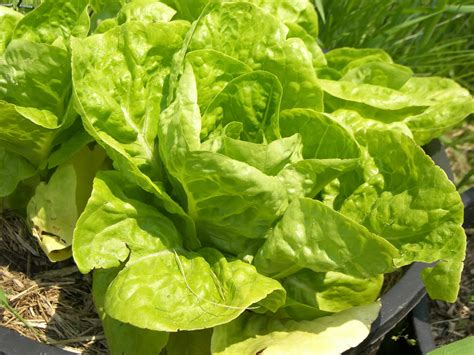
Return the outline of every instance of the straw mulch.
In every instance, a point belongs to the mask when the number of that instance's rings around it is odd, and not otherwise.
[[[39,249],[36,242],[29,232],[22,218],[10,212],[0,214],[0,287],[7,295],[10,305],[29,323],[30,328],[25,325],[23,321],[7,310],[0,307],[0,325],[7,327],[30,338],[57,346],[69,351],[78,353],[97,354],[107,353],[102,327],[94,308],[91,295],[91,285],[89,276],[80,274],[72,262],[66,262],[53,264],[48,261]]]

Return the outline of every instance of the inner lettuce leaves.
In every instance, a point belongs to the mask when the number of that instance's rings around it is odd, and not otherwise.
[[[436,263],[421,274],[431,298],[455,301],[465,252],[461,198],[451,183],[419,146],[441,135],[474,111],[474,102],[469,92],[450,79],[415,76],[409,68],[397,64],[381,49],[340,48],[324,53],[317,43],[318,21],[312,2],[305,0],[90,0],[46,0],[26,15],[0,6],[0,196],[2,204],[25,210],[42,248],[53,262],[72,255],[81,273],[93,272],[93,297],[112,354],[216,354],[339,353],[359,344],[367,335],[380,307],[378,301],[385,275],[415,261]]]

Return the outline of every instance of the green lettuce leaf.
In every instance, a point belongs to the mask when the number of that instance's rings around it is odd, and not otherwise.
[[[161,179],[162,171],[155,150],[156,127],[166,78],[169,73],[172,56],[181,44],[189,25],[179,22],[150,24],[146,25],[134,22],[113,29],[104,34],[95,35],[82,40],[76,39],[72,40],[74,89],[81,106],[83,122],[87,131],[103,145],[106,150],[114,150],[132,162],[153,179]],[[98,56],[97,47],[103,48]]]
[[[12,153],[0,146],[0,197],[4,197],[10,195],[16,188],[19,182],[33,176],[37,171],[26,159],[14,153]]]
[[[376,62],[368,62],[343,71],[342,81],[348,81],[353,83],[377,85],[397,90],[401,88],[412,76],[413,72],[407,67],[395,64],[375,61]]]
[[[360,156],[360,150],[356,141],[347,130],[336,122],[328,115],[307,109],[282,110],[280,118],[280,129],[283,136],[287,137],[297,133],[301,134],[303,145],[303,157],[306,159],[358,159]]]
[[[128,21],[139,21],[144,24],[148,23],[165,22],[169,22],[177,12],[161,2],[157,0],[134,0],[123,5],[123,6],[117,15],[117,20],[118,24],[122,24]]]
[[[316,38],[318,34],[318,17],[313,5],[307,0],[224,0],[221,2],[245,2],[253,4],[259,7],[264,11],[275,16],[282,22],[294,24],[299,26],[312,37]],[[211,2],[210,0],[162,0],[162,2],[176,9],[179,17],[191,21],[197,20],[207,4]]]
[[[228,237],[262,238],[271,223],[284,212],[287,205],[286,192],[278,178],[266,175],[254,167],[217,153],[202,151],[199,137],[201,124],[195,81],[192,68],[188,65],[179,83],[175,101],[162,113],[159,124],[159,135],[161,155],[167,169],[182,188],[182,203],[187,206],[187,212],[194,219],[201,238],[214,237],[221,239]]]
[[[2,6],[0,8],[0,55],[2,54],[10,41],[13,35],[14,29],[18,22],[22,19],[23,15],[15,10]]]
[[[435,77],[429,78],[412,78],[403,86],[401,90],[414,96],[423,96],[430,99],[433,103],[426,111],[416,115],[412,115],[403,120],[413,133],[414,138],[417,143],[421,145],[426,143],[448,131],[471,114],[474,113],[474,100],[468,91],[464,89],[452,80]]]
[[[40,5],[21,19],[14,30],[13,39],[23,39],[40,43],[52,44],[59,37],[67,39],[72,36],[79,37],[85,37],[89,30],[89,17],[86,8],[88,4],[88,0],[43,0]]]
[[[283,86],[282,108],[306,107],[321,111],[323,107],[322,100],[322,92],[318,84],[312,63],[312,55],[300,38],[287,38],[288,28],[276,18],[263,10],[249,3],[225,3],[220,6],[216,6],[198,21],[189,45],[189,51],[200,49],[214,49],[241,61],[248,65],[255,70],[265,70],[277,76]]]
[[[258,144],[250,142],[238,140],[224,135],[213,140],[208,140],[205,143],[210,145],[209,150],[225,155],[231,158],[245,163],[256,168],[267,175],[274,176],[280,173],[288,164],[295,163],[302,160],[302,146],[300,134],[294,134],[293,136],[276,140],[268,144]]]
[[[125,261],[124,267],[108,287],[105,298],[105,312],[114,319],[142,328],[163,331],[192,330],[212,327],[233,320],[248,307],[274,293],[273,312],[284,303],[285,293],[279,282],[258,274],[253,266],[238,260],[227,260],[218,250],[207,248],[201,249],[196,253],[183,250],[181,237],[171,221],[150,204],[143,203],[145,192],[127,181],[117,172],[99,173],[94,182],[94,189],[85,211],[79,219],[74,238],[73,250],[76,263],[83,272],[102,267],[108,268],[120,266]],[[109,208],[103,208],[104,203],[108,204]],[[252,286],[258,284],[258,289]]]
[[[116,320],[107,315],[104,309],[105,295],[110,284],[117,275],[121,268],[104,269],[96,270],[93,275],[92,293],[95,306],[100,317],[106,338],[109,353],[113,355],[123,355],[158,354],[164,348],[168,341],[169,333],[164,332],[160,332],[139,328]]]
[[[374,165],[373,174],[345,200],[341,208],[341,212],[355,221],[365,226],[372,232],[383,237],[399,249],[400,255],[394,260],[397,268],[415,261],[430,262],[441,260],[434,268],[424,271],[423,276],[427,290],[431,297],[452,301],[456,298],[466,243],[464,231],[461,226],[463,219],[463,204],[454,186],[447,178],[445,173],[407,136],[393,131],[369,129],[364,133],[360,133],[358,138],[366,147]]]
[[[186,56],[186,61],[192,66],[196,81],[199,108],[201,112],[205,112],[207,108],[216,95],[231,81],[240,75],[251,72],[251,68],[242,62],[234,58],[212,49],[205,49],[189,52]]]
[[[142,24],[138,22],[129,22],[106,33],[72,41],[72,58],[74,89],[84,125],[88,133],[102,145],[114,162],[114,166],[123,172],[132,181],[158,197],[167,211],[176,215],[187,236],[186,241],[192,249],[200,244],[195,240],[195,232],[193,223],[183,210],[163,189],[164,174],[156,145],[156,137],[163,96],[163,88],[166,84],[173,55],[180,48],[185,33],[189,27],[187,23],[179,22]],[[103,49],[98,56],[95,48],[99,47]]]
[[[383,274],[368,278],[358,278],[337,272],[317,273],[308,269],[304,269],[281,281],[287,293],[287,304],[284,311],[296,320],[310,320],[320,316],[338,312],[354,307],[368,304],[374,302],[378,297],[382,287],[383,281]]]
[[[318,25],[318,17],[315,9],[309,0],[245,0],[256,5],[263,9],[266,12],[273,15],[286,24],[293,24],[301,28],[310,36],[315,40],[318,35],[319,30]]]
[[[365,306],[355,307],[330,316],[310,321],[302,321],[284,320],[253,314],[248,311],[234,321],[222,326],[216,327],[213,334],[211,345],[212,353],[221,355],[286,354],[339,354],[361,343],[369,333],[371,324],[377,316],[380,308],[380,303],[373,303]]]
[[[374,62],[393,63],[392,59],[384,50],[375,48],[354,48],[345,47],[339,48],[330,51],[325,55],[327,60],[328,66],[338,71],[343,71],[355,66],[368,62]]]
[[[349,110],[343,109],[339,109],[331,113],[331,117],[349,130],[353,132],[353,133],[366,130],[368,128],[372,128],[384,130],[390,130],[397,131],[406,135],[413,139],[413,133],[404,122],[399,122],[383,123],[379,121],[371,119],[366,118],[362,116],[356,111]]]
[[[261,273],[277,278],[288,276],[304,268],[310,269],[317,272],[335,271],[358,277],[367,277],[389,272],[394,270],[394,258],[398,257],[398,253],[395,247],[382,238],[369,232],[366,228],[326,206],[321,202],[307,198],[294,200],[289,206],[282,218],[270,232],[264,244],[258,251],[253,262]]]
[[[241,139],[252,142],[270,141],[279,138],[278,120],[282,88],[278,78],[272,74],[262,71],[257,71],[250,73],[241,75],[228,83],[214,98],[207,108],[202,117],[200,138],[208,137],[209,133],[220,129],[231,122],[237,121],[242,123]]]
[[[0,60],[0,123],[2,127],[0,134],[0,145],[25,158],[37,167],[44,163],[52,149],[56,138],[62,129],[66,128],[73,122],[76,117],[70,106],[70,57],[65,50],[52,46],[30,42],[22,39],[11,41]]]
[[[312,56],[312,63],[314,68],[322,68],[328,65],[322,49],[318,44],[315,38],[307,33],[302,27],[296,24],[292,23],[285,22],[285,24],[289,30],[288,34],[288,38],[300,38],[304,43],[310,52]]]
[[[383,124],[397,125],[406,125],[417,143],[424,144],[445,132],[457,124],[474,111],[474,101],[470,93],[451,80],[437,77],[413,77],[410,69],[399,65],[393,64],[390,58],[383,51],[375,50],[359,50],[346,48],[333,51],[327,54],[328,65],[331,70],[339,71],[339,77],[335,76],[318,80],[325,93],[325,110],[331,112],[343,109],[357,111],[369,124],[378,121]]]
[[[279,176],[285,184],[288,193],[292,198],[305,197],[314,197],[327,184],[338,176],[358,167],[361,153],[358,144],[348,131],[327,115],[307,109],[282,110],[280,118],[280,128],[283,136],[289,136],[295,134],[301,135],[303,144],[303,156],[306,160],[294,161],[279,172]]]
[[[97,171],[104,167],[104,162],[106,158],[105,152],[97,145],[92,149],[86,146],[69,161],[62,164],[56,169],[47,183],[43,182],[38,185],[34,195],[29,202],[27,208],[27,216],[32,225],[34,235],[38,240],[42,249],[51,261],[61,261],[70,257],[73,234],[77,219],[84,209],[92,189],[92,182]]]
[[[146,255],[150,250],[164,250],[182,247],[182,238],[173,223],[154,206],[159,205],[155,197],[127,180],[118,171],[98,173],[94,181],[92,194],[83,213],[78,220],[73,239],[73,255],[76,263],[81,272],[86,273],[96,268],[111,268],[120,266],[130,255],[130,249],[134,249],[138,252],[141,248]],[[102,208],[103,203],[107,203],[111,208]]]

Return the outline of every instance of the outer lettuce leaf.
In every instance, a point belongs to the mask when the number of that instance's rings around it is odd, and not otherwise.
[[[213,354],[251,355],[256,354],[322,354],[326,355],[339,354],[350,348],[358,345],[369,334],[370,326],[377,316],[380,308],[380,304],[374,303],[365,306],[355,307],[330,316],[310,321],[297,321],[276,319],[250,313],[246,313],[234,321],[225,325],[216,327],[213,334],[211,346]]]
[[[10,41],[12,37],[16,24],[21,20],[23,16],[22,14],[7,7],[1,6],[0,9],[0,55],[2,54]]]
[[[349,308],[364,305],[374,302],[378,297],[382,287],[383,281],[383,274],[368,278],[357,278],[336,272],[316,273],[308,269],[304,269],[283,280],[282,283],[287,292],[288,300],[285,309],[286,313],[296,320],[310,320],[322,315],[329,313],[339,312]]]
[[[10,195],[16,188],[19,182],[32,176],[36,173],[36,169],[24,158],[14,153],[10,152],[4,148],[0,146],[0,197],[4,197]]]
[[[0,83],[0,98],[18,106],[31,107],[41,110],[47,110],[60,118],[55,118],[58,122],[62,118],[60,114],[65,111],[68,101],[66,101],[69,95],[71,69],[69,64],[70,58],[67,52],[57,47],[35,43],[21,39],[22,40],[12,40],[0,61],[0,71],[2,75]],[[54,119],[50,117],[49,125],[55,124]]]
[[[206,248],[194,253],[183,251],[181,238],[173,224],[152,205],[143,203],[145,192],[125,180],[116,172],[100,173],[94,183],[94,189],[85,211],[80,217],[74,236],[74,258],[82,272],[99,267],[109,268],[118,266],[125,261],[125,265],[107,289],[105,300],[105,310],[108,315],[120,321],[151,330],[170,331],[202,329],[229,322],[243,312],[246,308],[273,293],[273,312],[284,303],[285,292],[278,282],[258,274],[252,266],[238,260],[227,261],[221,253],[214,249]],[[252,286],[258,284],[258,289]],[[106,203],[109,207],[103,208]]]
[[[255,70],[264,70],[275,74],[283,85],[282,108],[306,107],[322,111],[322,93],[317,81],[312,62],[312,56],[301,39],[297,38],[286,39],[289,29],[271,15],[259,8],[249,3],[225,3],[209,10],[208,14],[204,16],[198,21],[189,45],[189,50],[204,49],[212,49],[220,51],[245,63]]]
[[[326,110],[331,112],[340,109],[347,109],[357,111],[369,123],[376,121],[389,125],[398,124],[405,125],[411,130],[411,134],[418,144],[424,144],[448,130],[474,111],[474,101],[469,92],[461,87],[452,80],[434,77],[421,78],[413,77],[410,69],[392,63],[390,58],[383,52],[376,53],[371,50],[355,50],[345,48],[327,54],[328,64],[332,70],[336,69],[340,71],[340,76],[318,81],[326,94],[325,98]]]
[[[182,247],[182,239],[172,222],[155,207],[158,203],[153,196],[127,180],[119,172],[100,172],[94,180],[93,191],[85,210],[78,220],[73,239],[73,255],[76,263],[81,272],[86,273],[96,268],[111,268],[120,266],[128,258],[150,254],[150,250],[158,251]],[[104,202],[109,208],[103,208]],[[134,250],[133,256],[130,250]]]
[[[377,62],[368,62],[344,71],[345,72],[341,79],[343,81],[348,81],[353,83],[377,85],[397,90],[401,88],[411,77],[414,73],[407,67],[391,63]]]
[[[399,256],[395,247],[385,240],[370,232],[365,228],[352,220],[335,211],[318,201],[306,198],[294,200],[289,206],[282,218],[270,232],[264,244],[258,251],[253,262],[261,273],[277,278],[288,276],[304,268],[319,272],[335,271],[361,278],[373,276],[394,270],[393,259]]]
[[[298,25],[314,39],[318,36],[318,19],[316,11],[310,1],[306,0],[224,0],[220,2],[245,2],[253,4],[259,7],[264,11],[275,16],[282,22]],[[179,17],[191,21],[197,20],[207,4],[211,2],[210,0],[163,0],[161,1],[176,9]]]
[[[421,145],[427,143],[436,137],[439,137],[474,112],[474,100],[468,91],[464,89],[452,80],[442,78],[433,77],[429,78],[411,78],[402,89],[404,91],[413,95],[429,97],[435,103],[424,112],[417,115],[407,117],[404,121],[413,133],[414,138],[417,143]]]
[[[107,315],[104,309],[105,296],[109,286],[120,270],[119,268],[114,268],[103,270],[96,270],[93,275],[93,280],[92,291],[94,303],[102,322],[102,324],[107,341],[108,349],[109,353],[113,355],[127,355],[158,354],[166,345],[169,337],[169,333],[163,332],[159,332],[135,327],[129,324],[118,321]]]
[[[23,17],[16,27],[13,36],[14,40],[20,38],[35,42],[51,44],[59,37],[67,39],[71,36],[81,37],[85,37],[89,30],[89,17],[86,8],[88,4],[88,0],[43,0],[39,6]]]
[[[403,92],[382,86],[362,83],[355,83],[348,81],[321,80],[318,82],[325,92],[337,98],[347,101],[364,104],[373,107],[384,110],[400,110],[408,107],[419,106],[423,107],[431,105],[431,100],[421,97],[412,96]]]
[[[192,22],[198,18],[208,3],[212,1],[208,0],[189,0],[185,1],[179,0],[162,0],[162,2],[173,8],[177,11],[177,17],[187,20]]]
[[[128,21],[139,21],[142,23],[169,22],[177,12],[158,0],[134,0],[124,5],[117,15],[117,21],[119,25]]]
[[[378,62],[393,63],[392,59],[385,51],[381,49],[369,48],[360,49],[354,48],[344,47],[342,48],[338,48],[330,51],[325,55],[327,60],[328,66],[338,71],[343,71],[366,62]]]
[[[454,301],[458,291],[458,284],[465,252],[465,235],[461,226],[463,218],[463,206],[460,197],[452,183],[448,180],[445,174],[408,136],[392,131],[370,129],[364,134],[359,134],[359,140],[365,145],[374,163],[373,176],[366,180],[342,205],[341,212],[389,241],[400,250],[400,256],[395,259],[395,263],[399,267],[415,261],[432,262],[440,260],[439,264],[423,273],[425,284],[431,297]]]
[[[406,135],[413,139],[413,133],[404,122],[383,123],[379,121],[362,117],[357,111],[347,110],[343,109],[339,109],[332,113],[331,117],[349,130],[351,130],[353,133],[366,130],[368,128],[374,128],[384,130],[390,130],[397,131]]]
[[[214,249],[200,249],[198,253],[187,253],[181,256],[168,251],[142,258],[120,272],[109,288],[106,297],[106,310],[114,318],[148,329],[170,331],[203,329],[227,323],[237,317],[248,307],[275,292],[279,293],[277,308],[284,303],[285,293],[278,281],[259,275],[252,266],[239,260],[227,261],[221,253]],[[129,292],[136,289],[139,284],[140,292]],[[253,285],[259,285],[258,289]]]
[[[0,145],[19,155],[24,157],[37,167],[44,163],[49,154],[60,131],[70,125],[76,117],[70,106],[70,59],[68,53],[62,49],[44,44],[39,44],[23,40],[12,40],[0,60],[0,123],[2,127],[0,134]]]
[[[289,23],[285,22],[285,23],[289,30],[288,34],[288,38],[300,38],[304,43],[310,52],[312,56],[312,63],[314,68],[321,68],[326,66],[327,62],[322,49],[320,47],[314,37],[308,34],[303,28],[298,25],[293,23]]]
[[[85,39],[72,41],[73,55],[73,75],[75,92],[80,102],[83,113],[84,124],[89,133],[99,141],[106,149],[118,151],[153,179],[160,179],[162,173],[155,151],[156,130],[165,80],[169,73],[172,56],[182,43],[183,37],[189,26],[183,23],[163,23],[146,25],[134,22],[113,29],[104,34],[92,36]],[[102,48],[102,52],[95,51],[98,47]]]
[[[164,87],[167,80],[173,55],[181,46],[183,37],[190,25],[183,22],[160,23],[144,25],[138,22],[130,22],[111,30],[104,34],[91,36],[83,40],[76,39],[72,40],[73,58],[73,75],[75,95],[77,96],[84,125],[89,134],[101,144],[114,161],[114,165],[132,181],[158,197],[167,211],[176,215],[187,236],[186,242],[192,249],[199,244],[195,239],[195,232],[193,223],[178,204],[170,198],[161,185],[164,177],[156,144],[156,138]],[[95,49],[99,47],[103,49],[99,54]]]
[[[84,209],[91,192],[93,179],[97,171],[104,167],[105,153],[98,145],[91,150],[86,146],[69,161],[59,166],[53,174],[47,183],[42,182],[36,188],[35,194],[29,202],[27,208],[28,219],[33,224],[33,233],[37,238],[42,249],[51,261],[60,261],[71,257],[71,248],[73,233],[77,219]]]

